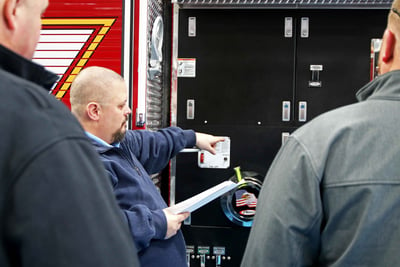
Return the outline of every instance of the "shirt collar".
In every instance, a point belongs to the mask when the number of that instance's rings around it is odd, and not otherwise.
[[[94,141],[100,144],[101,145],[105,146],[109,148],[117,147],[118,148],[120,147],[120,143],[118,142],[111,144],[109,144],[100,138],[86,131],[87,132],[85,132],[88,137]]]

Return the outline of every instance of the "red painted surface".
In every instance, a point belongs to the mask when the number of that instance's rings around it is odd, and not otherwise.
[[[48,8],[44,14],[43,19],[47,23],[42,25],[43,30],[50,29],[56,30],[59,29],[69,29],[73,30],[80,29],[91,29],[93,32],[69,67],[66,72],[62,74],[60,81],[54,89],[52,93],[69,107],[69,91],[68,86],[73,78],[81,68],[95,65],[110,68],[119,73],[121,73],[123,61],[123,18],[124,13],[123,8],[123,1],[119,0],[93,0],[89,1],[75,0],[51,0]],[[113,20],[111,27],[102,22]],[[86,50],[96,42],[96,47],[90,51]],[[86,59],[82,60],[83,55],[87,55]],[[80,63],[82,66],[76,65]]]

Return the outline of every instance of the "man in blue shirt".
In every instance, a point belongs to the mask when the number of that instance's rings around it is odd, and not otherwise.
[[[136,130],[127,130],[127,121],[131,111],[127,104],[128,98],[125,82],[121,76],[113,71],[102,67],[90,67],[81,71],[74,81],[71,87],[71,108],[73,113],[79,120],[100,156],[111,179],[117,200],[130,228],[132,236],[137,248],[140,261],[142,266],[157,267],[182,267],[186,266],[185,247],[183,236],[180,230],[181,223],[189,216],[188,212],[175,215],[166,210],[167,206],[151,179],[149,175],[157,173],[166,167],[170,159],[180,152],[183,148],[196,146],[215,154],[214,146],[225,138],[182,129],[177,127],[169,127],[158,131]]]

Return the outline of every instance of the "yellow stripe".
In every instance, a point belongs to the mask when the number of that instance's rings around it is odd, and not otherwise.
[[[70,83],[64,83],[61,88],[60,90],[61,90],[65,91],[69,89],[70,85]]]
[[[67,19],[49,19],[46,18],[42,19],[42,24],[45,25],[99,25],[110,26],[114,23],[115,19],[84,19],[80,18],[74,19],[71,18]]]
[[[97,42],[98,43],[102,41],[100,40],[102,40],[104,36],[102,35],[97,35],[94,40],[93,42]]]
[[[73,83],[71,82],[75,79],[76,75],[69,75],[67,79],[66,78],[66,82]]]
[[[79,62],[77,64],[78,67],[82,67],[86,64],[87,60],[86,59],[83,59],[79,60]]]
[[[103,25],[99,32],[95,37],[93,42],[89,45],[88,49],[84,52],[83,56],[78,62],[69,75],[59,91],[57,92],[55,97],[58,99],[62,99],[65,95],[70,86],[71,83],[87,62],[94,52],[105,35],[110,29],[116,19],[94,19],[90,18],[86,19],[80,18],[69,18],[59,19],[49,18],[47,19],[45,18],[41,20],[43,25],[55,25],[53,26],[62,25],[98,25]]]
[[[56,95],[56,98],[59,99],[60,99],[65,95],[66,91],[58,91]]]

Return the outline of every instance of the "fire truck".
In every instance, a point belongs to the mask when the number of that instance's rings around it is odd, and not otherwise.
[[[228,137],[227,147],[222,148],[221,158],[213,158],[196,149],[185,150],[172,160],[167,169],[151,177],[169,206],[175,204],[226,180],[236,177],[238,168],[246,184],[240,188],[210,202],[192,213],[182,226],[187,245],[188,266],[239,266],[256,210],[257,197],[267,171],[275,155],[289,134],[308,121],[324,112],[356,101],[354,95],[356,90],[373,78],[375,71],[374,64],[380,38],[385,26],[390,0],[171,0],[52,0],[42,19],[42,30],[34,60],[60,76],[51,93],[69,107],[69,88],[74,78],[83,68],[94,65],[108,67],[121,74],[125,79],[129,91],[132,116],[129,128],[156,130],[170,125]]]

